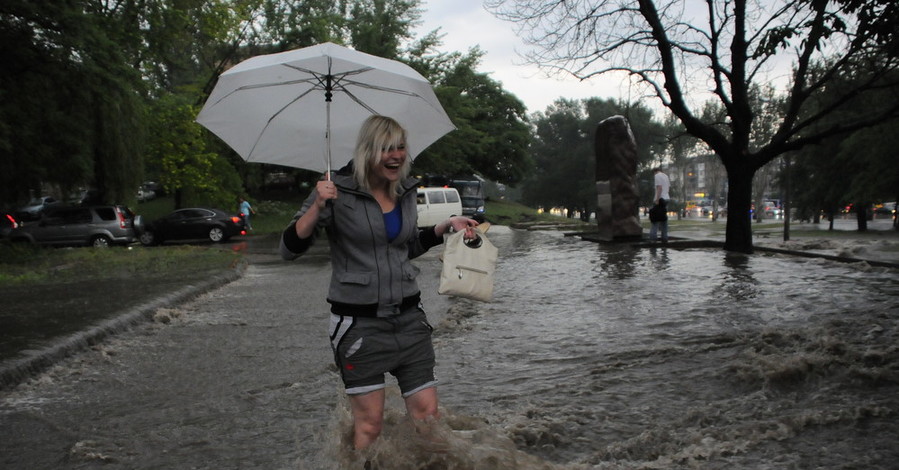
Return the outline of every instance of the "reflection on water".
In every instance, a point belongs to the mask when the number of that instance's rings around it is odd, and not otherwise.
[[[635,276],[638,271],[635,263],[638,251],[627,246],[616,246],[612,245],[606,248],[599,244],[599,260],[600,272],[607,276],[617,279],[627,279]]]
[[[728,298],[734,301],[741,301],[750,300],[754,298],[758,295],[757,286],[750,264],[749,256],[741,253],[725,253],[723,257],[725,267],[730,268],[724,271],[720,287],[720,291]]]

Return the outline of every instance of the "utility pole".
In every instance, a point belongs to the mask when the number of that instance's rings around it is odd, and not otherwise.
[[[784,199],[782,205],[784,221],[783,238],[785,242],[790,240],[790,217],[791,181],[790,166],[791,168],[791,153],[789,152],[784,155],[785,168],[784,189]]]

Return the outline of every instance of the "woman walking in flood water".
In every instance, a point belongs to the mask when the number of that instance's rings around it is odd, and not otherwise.
[[[475,237],[472,229],[479,223],[466,217],[452,217],[433,227],[417,228],[417,180],[408,177],[412,160],[406,155],[406,131],[392,118],[374,115],[365,121],[359,133],[352,162],[335,174],[332,180],[320,180],[282,236],[281,253],[286,260],[294,259],[306,251],[316,239],[318,227],[326,230],[331,248],[332,275],[327,299],[331,306],[330,336],[336,362],[348,395],[354,423],[353,444],[356,449],[364,449],[377,439],[382,430],[385,401],[385,372],[396,376],[409,415],[416,421],[438,417],[437,381],[434,375],[435,358],[431,337],[432,330],[420,302],[420,291],[416,281],[418,270],[410,261],[443,241],[442,236],[450,230],[467,230],[466,239]]]

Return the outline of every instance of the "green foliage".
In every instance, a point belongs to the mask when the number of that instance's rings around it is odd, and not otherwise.
[[[422,53],[437,43],[435,37],[429,36],[413,50],[420,55],[410,58],[411,65],[435,83],[435,91],[448,115],[457,128],[430,147],[416,160],[415,169],[418,174],[456,175],[477,173],[488,179],[513,186],[521,182],[532,170],[533,164],[527,150],[530,143],[530,136],[526,118],[526,109],[518,98],[502,89],[501,85],[486,74],[475,71],[483,52],[476,48],[463,55],[459,53],[438,55],[434,57],[427,57]]]
[[[4,65],[0,74],[0,122],[5,123],[0,128],[0,184],[3,200],[8,202],[23,198],[31,190],[42,192],[48,186],[57,187],[62,194],[77,186],[95,184],[106,201],[126,202],[133,191],[141,165],[143,118],[143,103],[138,97],[142,88],[139,73],[127,62],[122,50],[122,28],[115,25],[94,2],[87,0],[68,2],[32,2],[25,0],[10,0],[0,8],[0,58]],[[131,175],[136,167],[137,177]]]
[[[343,31],[346,21],[344,13],[347,3],[343,1],[321,0],[289,1],[276,0],[264,0],[262,8],[264,18],[262,32],[259,42],[263,44],[267,43],[276,45],[276,50],[280,51],[309,46],[324,42],[343,43]]]
[[[538,113],[533,117],[535,139],[530,150],[536,165],[536,171],[523,188],[523,201],[529,205],[546,208],[557,207],[592,211],[596,204],[595,175],[595,140],[596,127],[602,120],[619,114],[626,117],[638,144],[638,161],[648,163],[658,157],[664,147],[665,139],[663,126],[654,120],[652,112],[643,105],[591,98],[584,100],[571,100],[559,99],[544,112]]]
[[[896,164],[895,150],[899,144],[899,121],[887,120],[873,127],[863,128],[848,134],[835,134],[818,145],[808,146],[795,153],[792,163],[791,175],[797,207],[806,213],[822,209],[829,211],[850,203],[873,203],[899,199],[899,168]],[[859,69],[853,74],[834,78],[835,85],[820,95],[809,113],[815,113],[818,109],[838,106],[840,113],[818,123],[810,132],[816,132],[823,128],[836,127],[843,120],[862,116],[895,99],[899,86],[894,85],[844,101],[840,89],[853,87],[852,82],[869,80],[871,76],[863,69]]]
[[[206,151],[206,132],[194,120],[198,110],[196,106],[186,103],[183,96],[166,94],[154,103],[151,124],[151,136],[148,148],[148,163],[159,175],[159,183],[163,185],[167,192],[184,192],[184,205],[211,205],[215,207],[230,207],[241,190],[241,182],[234,167],[226,160],[216,153]]]
[[[420,17],[419,0],[358,0],[353,2],[348,23],[350,40],[356,50],[382,57],[395,58],[399,56],[401,44],[412,37],[412,27]]]

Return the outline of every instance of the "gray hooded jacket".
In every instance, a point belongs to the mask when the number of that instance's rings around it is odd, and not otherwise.
[[[286,260],[293,260],[305,253],[315,241],[322,227],[326,230],[329,239],[332,273],[328,297],[332,312],[341,315],[378,317],[391,316],[406,308],[417,306],[421,294],[416,279],[420,269],[410,261],[444,241],[435,235],[433,226],[421,229],[417,228],[417,178],[408,178],[401,183],[401,193],[398,203],[401,207],[402,227],[398,236],[392,241],[388,241],[382,210],[372,195],[359,189],[349,166],[336,173],[332,179],[338,189],[338,198],[330,202],[320,215],[317,228],[308,239],[299,239],[293,225],[315,201],[315,191],[309,196],[281,237],[280,254]]]

